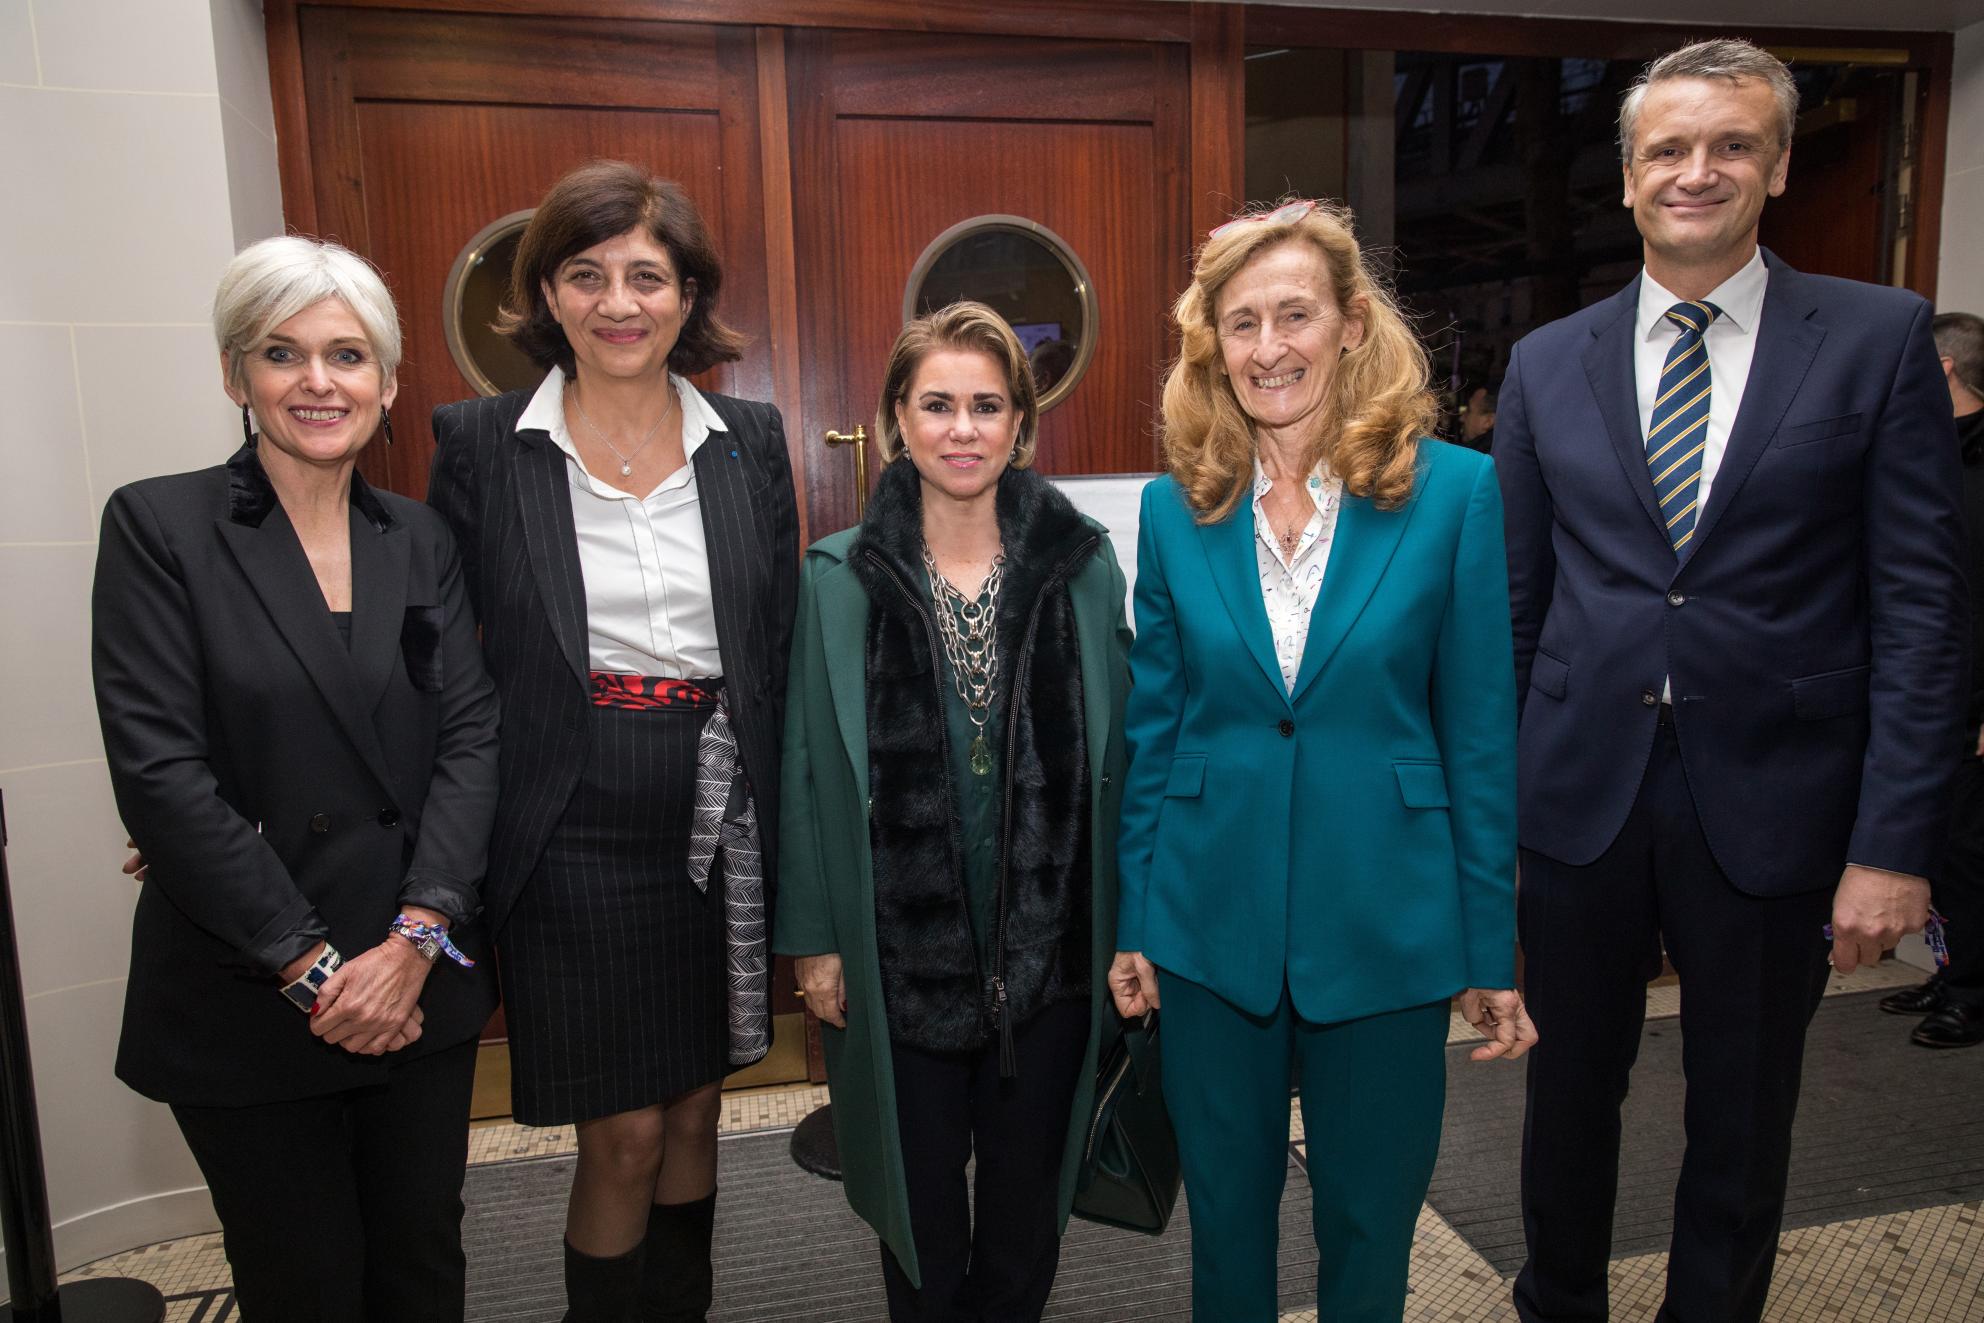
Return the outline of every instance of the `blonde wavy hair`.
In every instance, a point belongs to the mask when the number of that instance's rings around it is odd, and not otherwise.
[[[894,407],[904,399],[925,356],[941,350],[980,352],[995,361],[1005,377],[1011,403],[1020,419],[1010,466],[1024,470],[1034,459],[1039,411],[1036,387],[1027,354],[1007,322],[989,306],[975,301],[959,301],[915,318],[902,327],[889,355],[875,420],[877,444],[885,463],[895,462],[907,450]]]
[[[1351,495],[1371,498],[1380,508],[1398,508],[1412,493],[1420,437],[1432,431],[1438,411],[1429,387],[1429,358],[1381,279],[1362,257],[1348,207],[1324,200],[1302,215],[1281,221],[1271,215],[1283,205],[1251,207],[1238,218],[1244,221],[1208,238],[1197,255],[1191,283],[1172,309],[1182,340],[1180,355],[1166,378],[1162,395],[1163,449],[1166,465],[1202,524],[1218,522],[1233,512],[1250,480],[1256,449],[1253,428],[1226,375],[1216,323],[1217,300],[1224,287],[1251,259],[1291,240],[1312,245],[1323,258],[1339,313],[1363,321],[1363,339],[1340,358],[1315,430],[1301,457],[1301,473],[1326,463]]]

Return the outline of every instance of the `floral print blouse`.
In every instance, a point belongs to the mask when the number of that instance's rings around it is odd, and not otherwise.
[[[1315,507],[1293,555],[1286,558],[1262,503],[1274,485],[1256,457],[1252,501],[1256,556],[1261,590],[1285,687],[1292,692],[1301,667],[1307,635],[1334,539],[1342,493],[1341,480],[1320,467],[1305,483]]]

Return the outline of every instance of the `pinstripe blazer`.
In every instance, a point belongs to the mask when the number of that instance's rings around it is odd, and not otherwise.
[[[577,785],[587,753],[589,681],[586,605],[564,454],[543,430],[515,427],[535,390],[529,389],[441,406],[432,415],[436,446],[428,499],[456,532],[470,597],[480,619],[485,660],[501,699],[500,799],[483,896],[492,927],[499,933]],[[714,432],[693,458],[708,552],[716,626],[733,720],[760,818],[768,907],[775,897],[780,753],[788,653],[797,593],[799,523],[781,417],[773,406],[704,392],[727,431]]]

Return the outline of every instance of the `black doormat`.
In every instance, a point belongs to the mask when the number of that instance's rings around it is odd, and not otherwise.
[[[841,1186],[797,1169],[788,1154],[788,1132],[727,1138],[720,1146],[714,1323],[870,1323],[886,1317],[877,1238],[847,1207]],[[473,1323],[545,1323],[563,1318],[562,1232],[573,1161],[568,1157],[477,1166],[467,1173],[464,1237],[468,1261],[468,1319]],[[1046,1319],[1105,1323],[1190,1318],[1190,1243],[1188,1211],[1182,1195],[1167,1233],[1156,1238],[1071,1221]],[[1310,1227],[1311,1190],[1301,1169],[1291,1162],[1281,1210],[1280,1299],[1282,1309],[1314,1307],[1316,1258]]]
[[[1787,1229],[1984,1198],[1984,1049],[1932,1051],[1908,1043],[1913,1020],[1881,1014],[1875,1004],[1882,992],[1826,998],[1808,1032],[1800,1110],[1795,1125],[1785,1224]],[[1519,1168],[1524,1098],[1524,1070],[1467,1060],[1468,1045],[1448,1048],[1449,1084],[1441,1153],[1428,1201],[1498,1271],[1511,1276],[1525,1258],[1519,1199]],[[1665,1250],[1671,1236],[1673,1194],[1682,1158],[1683,1079],[1679,1020],[1648,1022],[1625,1107],[1613,1257]]]

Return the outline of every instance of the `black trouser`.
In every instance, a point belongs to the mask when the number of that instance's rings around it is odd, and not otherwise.
[[[1663,716],[1643,784],[1618,838],[1598,861],[1575,867],[1523,850],[1517,916],[1525,955],[1526,1001],[1541,1039],[1529,1058],[1521,1191],[1529,1257],[1515,1285],[1515,1304],[1524,1323],[1596,1323],[1607,1318],[1607,1286],[1621,1129],[1620,1110],[1640,1041],[1647,982],[1659,972],[1663,944],[1680,978],[1686,1145],[1676,1196],[1666,1295],[1657,1323],[1755,1323],[1765,1304],[1781,1220],[1806,1029],[1824,991],[1828,945],[1823,936],[1836,879],[1813,879],[1824,888],[1783,898],[1759,898],[1738,891],[1715,864],[1695,813],[1674,732]]]
[[[208,1183],[218,1213],[242,1323],[461,1323],[464,1317],[465,1262],[461,1244],[462,1199],[476,1043],[472,1041],[393,1066],[384,1084],[327,1096],[236,1108],[174,1106],[176,1120]]]
[[[1001,1079],[997,1041],[969,1054],[934,1054],[900,1046],[892,1048],[899,1129],[922,1288],[915,1287],[887,1247],[881,1251],[890,1316],[896,1323],[950,1323],[965,1320],[1005,1323],[1032,1323],[1044,1310],[1059,1262],[1058,1193],[1073,1096],[1090,1030],[1090,1006],[1086,999],[1049,1006],[1015,1031],[1016,1076]],[[966,1163],[976,1154],[975,1211],[966,1184]]]
[[[1942,982],[1952,998],[1974,1005],[1984,1005],[1984,760],[1966,755],[1955,778],[1951,836],[1932,880],[1936,907],[1948,922],[1947,937],[1951,962],[1942,973]]]

